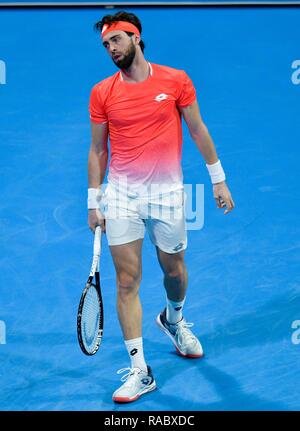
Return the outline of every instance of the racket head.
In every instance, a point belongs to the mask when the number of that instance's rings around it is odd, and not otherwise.
[[[100,287],[99,276],[99,272],[95,272],[95,284],[89,279],[84,289],[80,300],[77,317],[77,330],[79,345],[84,354],[91,356],[97,352],[101,344],[103,331],[103,306]]]

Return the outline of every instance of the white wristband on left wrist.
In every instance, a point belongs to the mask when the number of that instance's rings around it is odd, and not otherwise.
[[[209,172],[211,178],[212,184],[220,183],[221,182],[225,181],[226,178],[225,173],[222,167],[220,160],[213,164],[206,164],[206,166]]]

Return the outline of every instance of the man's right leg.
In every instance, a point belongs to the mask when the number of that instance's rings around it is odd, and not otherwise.
[[[125,383],[113,394],[113,400],[117,402],[130,402],[135,400],[145,393],[154,390],[156,386],[150,367],[146,365],[143,352],[142,335],[142,309],[139,297],[139,289],[142,271],[142,261],[141,257],[142,239],[139,239],[126,244],[110,246],[110,248],[116,272],[117,280],[117,307],[119,320],[122,330],[127,350],[131,360],[131,367],[127,375],[122,378]]]
[[[117,307],[118,315],[123,334],[125,340],[128,340],[141,337],[142,333],[142,310],[138,292],[140,284],[142,271],[141,253],[143,238],[126,244],[110,246],[112,256],[116,272],[117,282]]]

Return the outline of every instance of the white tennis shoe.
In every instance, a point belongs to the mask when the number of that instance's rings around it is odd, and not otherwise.
[[[182,318],[179,322],[175,324],[171,324],[167,321],[166,316],[166,309],[157,316],[156,321],[161,330],[167,334],[172,341],[178,353],[182,356],[189,358],[200,358],[204,356],[203,349],[200,342],[196,336],[192,332],[189,328],[193,326],[193,323],[188,323]]]
[[[130,402],[137,400],[140,396],[148,392],[152,391],[156,389],[156,383],[152,374],[150,366],[147,366],[148,372],[143,371],[138,368],[123,368],[118,370],[117,374],[120,374],[128,370],[128,373],[122,376],[121,381],[124,382],[123,385],[114,392],[112,397],[113,401],[121,403],[125,403]]]

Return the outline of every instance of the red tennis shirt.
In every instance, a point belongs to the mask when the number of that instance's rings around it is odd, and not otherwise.
[[[182,150],[182,130],[181,117],[178,107],[185,107],[192,104],[196,99],[196,92],[191,80],[184,71],[165,66],[149,63],[150,72],[148,78],[142,82],[134,83],[126,82],[120,71],[96,84],[91,91],[89,108],[91,121],[99,124],[108,122],[111,158],[109,168],[108,181],[118,185],[125,177],[129,187],[140,183],[147,186],[154,184],[167,184],[169,190],[182,186],[183,179],[181,166]]]

